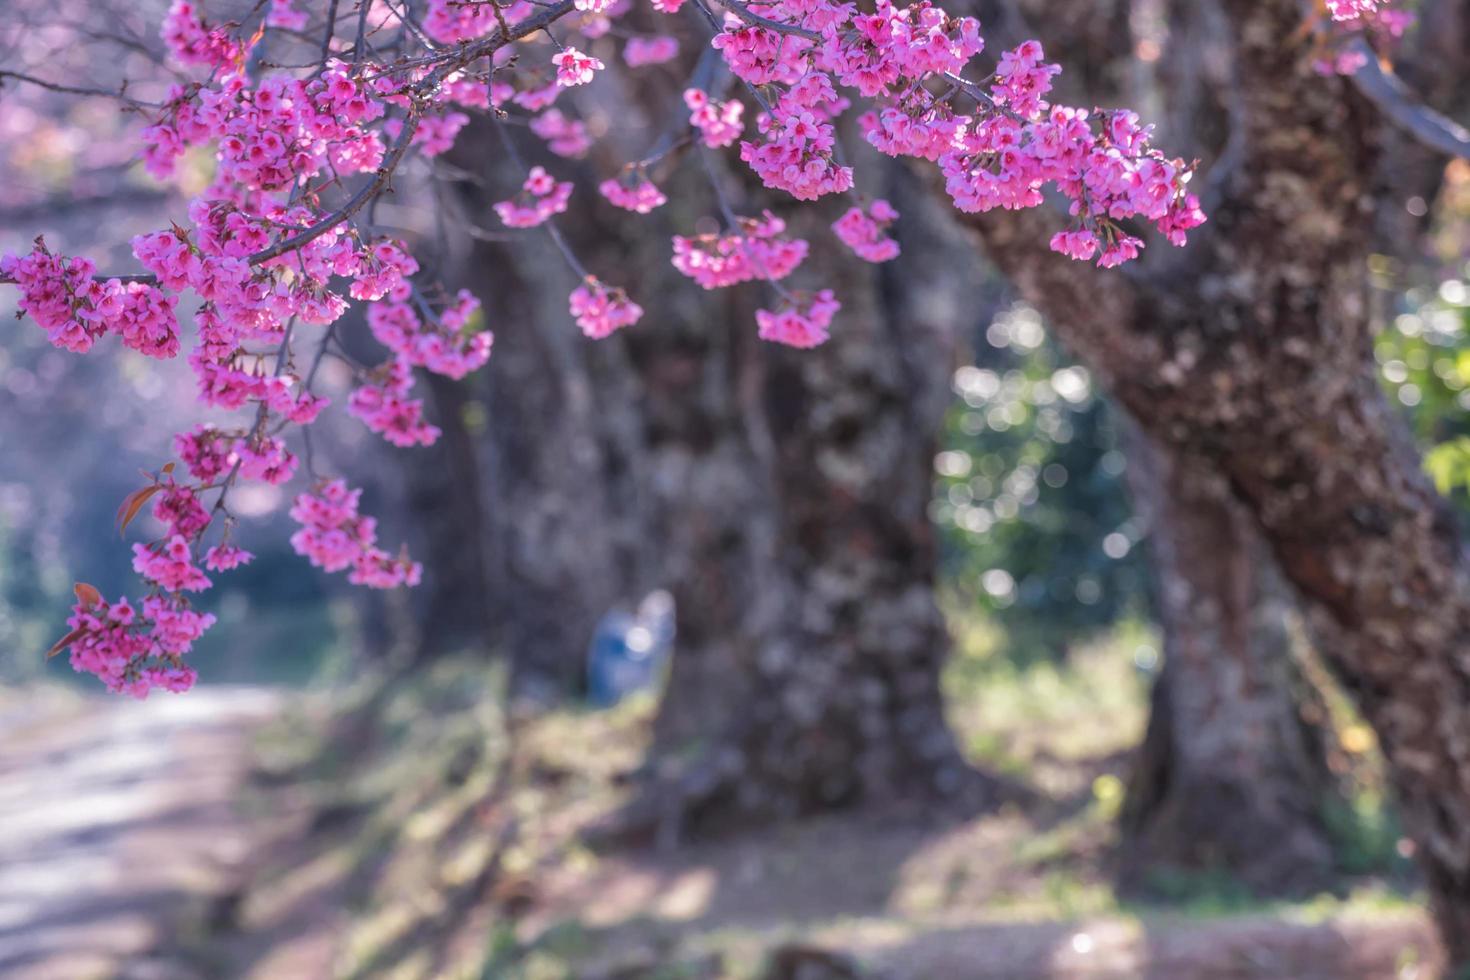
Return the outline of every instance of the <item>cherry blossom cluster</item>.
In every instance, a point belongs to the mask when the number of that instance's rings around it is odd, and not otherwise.
[[[433,40],[446,45],[477,38],[494,29],[497,25],[495,11],[490,3],[471,3],[464,0],[429,0],[423,23],[424,29]],[[525,11],[512,11],[512,16],[519,18]]]
[[[347,571],[352,583],[381,588],[418,583],[420,566],[379,548],[375,520],[358,512],[360,491],[315,473],[308,441],[291,442],[329,406],[312,385],[323,359],[341,361],[356,381],[345,410],[395,446],[429,445],[440,435],[412,388],[417,370],[459,379],[487,363],[493,342],[472,295],[448,293],[425,278],[408,243],[386,236],[374,223],[374,202],[391,191],[405,160],[446,155],[477,115],[496,118],[523,183],[492,207],[509,234],[549,234],[576,276],[567,309],[582,333],[600,339],[639,322],[644,309],[625,291],[584,268],[552,219],[597,200],[639,215],[668,203],[659,184],[680,161],[700,160],[724,221],[722,231],[673,236],[673,265],[704,290],[754,283],[776,297],[755,315],[760,338],[807,349],[828,340],[842,303],[830,288],[791,285],[813,244],[790,234],[779,208],[740,218],[722,186],[722,163],[737,156],[765,186],[796,202],[836,196],[848,202],[831,235],[864,261],[885,263],[900,253],[891,229],[899,214],[886,201],[861,198],[838,124],[850,112],[871,150],[936,163],[955,206],[966,211],[1040,206],[1049,187],[1070,202],[1071,218],[1050,243],[1063,255],[1113,266],[1139,255],[1138,224],[1149,223],[1176,245],[1205,218],[1187,187],[1192,167],[1153,148],[1150,129],[1127,111],[1088,111],[1048,101],[1057,72],[1034,40],[1002,53],[989,67],[971,67],[986,48],[976,19],[952,16],[929,0],[859,6],[827,0],[649,0],[670,27],[653,33],[615,28],[631,0],[425,0],[408,20],[395,4],[372,4],[332,25],[292,0],[257,4],[237,23],[211,22],[205,1],[174,0],[162,25],[162,37],[179,70],[141,131],[140,160],[156,179],[173,179],[183,156],[214,161],[211,176],[179,220],[130,243],[143,273],[105,278],[88,259],[52,254],[40,239],[28,254],[0,257],[0,280],[19,289],[19,305],[59,348],[83,353],[108,334],[151,358],[186,357],[204,409],[236,415],[178,433],[173,447],[188,476],[175,477],[171,463],[125,501],[119,520],[125,527],[149,500],[164,534],[133,549],[145,596],[111,602],[80,588],[67,641],[75,668],[98,674],[113,690],[186,689],[194,680],[182,657],[214,619],[189,604],[212,578],[251,560],[234,542],[229,493],[242,481],[278,486],[305,479],[313,489],[295,497],[293,548],[325,571]],[[629,68],[674,64],[681,54],[680,16],[715,52],[675,89],[684,101],[653,153],[581,191],[556,173],[559,158],[586,158],[596,140],[572,101],[613,96],[604,65],[618,53]],[[366,324],[388,355],[376,367],[357,362],[337,334],[353,301],[366,304]],[[274,57],[274,38],[299,46],[316,30],[320,60]],[[527,168],[518,164],[516,133],[538,140],[552,161]],[[1335,19],[1382,17],[1383,3],[1329,2]],[[192,311],[192,332],[180,328],[180,310]]]
[[[368,307],[368,321],[374,337],[387,348],[407,367],[423,367],[435,373],[458,379],[483,366],[490,356],[494,336],[489,331],[475,330],[476,314],[480,307],[479,300],[466,290],[460,290],[453,303],[436,315],[420,316],[406,296],[385,300]]]
[[[711,99],[703,90],[691,88],[684,92],[684,102],[690,110],[690,124],[698,129],[706,146],[717,149],[732,145],[740,136],[743,131],[744,105],[736,100],[721,102]]]
[[[531,120],[529,127],[534,134],[546,142],[547,148],[553,153],[564,158],[577,159],[583,157],[591,147],[592,141],[582,121],[568,118],[559,109],[551,108]]]
[[[827,340],[832,319],[842,306],[831,289],[824,289],[813,295],[787,298],[775,312],[761,309],[756,312],[759,335],[764,339],[798,348],[810,348],[818,346]]]
[[[593,79],[595,72],[602,70],[606,66],[599,59],[586,55],[574,48],[568,47],[554,56],[552,60],[557,69],[557,86],[568,87],[589,84]]]
[[[1334,20],[1341,21],[1348,21],[1363,18],[1377,13],[1384,4],[1381,0],[1325,0],[1328,10]]]
[[[611,203],[618,207],[641,214],[646,214],[666,203],[667,198],[658,187],[651,182],[642,168],[629,168],[616,178],[610,178],[599,185],[599,192]]]
[[[887,230],[899,217],[898,212],[883,198],[872,202],[866,209],[855,206],[845,213],[831,228],[840,240],[862,259],[876,263],[885,262],[897,257],[900,252],[899,244],[887,234]]]
[[[178,692],[190,689],[198,678],[194,669],[183,662],[183,657],[202,634],[216,621],[212,614],[198,612],[160,596],[151,596],[142,602],[140,611],[126,597],[110,603],[79,588],[78,600],[68,621],[71,632],[64,637],[74,669],[96,675],[111,691],[144,698],[153,687]]]
[[[573,189],[573,183],[566,181],[558,182],[540,166],[532,168],[517,197],[494,204],[494,209],[504,223],[511,228],[529,228],[542,224],[554,215],[565,212]]]
[[[631,68],[667,63],[677,56],[679,49],[678,40],[665,34],[651,37],[632,37],[626,42],[623,53],[626,64]]]
[[[422,400],[408,397],[413,381],[411,370],[401,359],[388,362],[372,381],[356,389],[350,397],[349,411],[364,422],[368,428],[396,446],[407,447],[417,444],[432,445],[442,432],[424,419]]]
[[[1326,9],[1335,30],[1318,31],[1319,55],[1315,61],[1316,70],[1325,75],[1337,74],[1352,75],[1366,64],[1371,54],[1361,46],[1347,43],[1353,39],[1365,35],[1381,46],[1390,44],[1404,34],[1413,21],[1413,16],[1409,11],[1395,8],[1388,0],[1327,0]]]
[[[174,57],[183,65],[221,68],[241,60],[246,52],[245,45],[238,41],[225,26],[211,27],[204,22],[193,2],[180,0],[172,5],[162,24],[161,35]]]
[[[79,353],[89,351],[97,339],[109,333],[118,334],[124,345],[154,358],[171,358],[179,352],[178,325],[175,310],[179,297],[166,295],[151,285],[112,278],[104,281],[95,278],[95,264],[84,258],[53,255],[42,240],[38,238],[30,254],[0,256],[0,274],[21,288],[18,308],[45,329],[51,343],[59,348]]]
[[[316,566],[330,573],[350,569],[348,578],[354,584],[381,589],[418,584],[422,574],[422,566],[403,555],[394,557],[376,545],[376,519],[359,514],[360,489],[350,489],[343,480],[334,480],[319,486],[314,493],[303,493],[297,497],[289,515],[302,526],[291,537],[292,548]]]
[[[785,222],[767,210],[760,219],[739,218],[740,231],[720,235],[706,235],[693,239],[675,235],[673,242],[673,265],[705,289],[714,289],[754,280],[778,281],[790,275],[808,255],[809,245],[805,240],[784,238]]]
[[[621,328],[635,324],[642,316],[643,308],[629,299],[623,290],[607,286],[597,279],[590,277],[572,292],[569,298],[570,312],[585,335],[594,339],[602,339]]]

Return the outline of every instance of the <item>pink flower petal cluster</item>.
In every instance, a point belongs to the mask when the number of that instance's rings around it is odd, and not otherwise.
[[[784,190],[799,200],[812,200],[827,194],[845,192],[853,187],[852,167],[840,165],[835,158],[835,132],[833,121],[840,101],[828,75],[812,71],[786,90],[757,121],[757,127],[765,142],[741,141],[740,156],[768,187]]]
[[[424,156],[436,156],[448,151],[452,146],[461,129],[469,123],[469,117],[461,112],[453,111],[438,115],[427,115],[421,118],[413,135],[413,143]]]
[[[596,71],[602,70],[605,66],[603,62],[572,47],[568,47],[554,55],[551,62],[557,67],[556,79],[557,85],[564,88],[587,84],[591,82]]]
[[[208,424],[200,424],[188,432],[174,435],[174,451],[183,461],[191,476],[207,484],[228,472],[235,464],[238,458],[234,451],[235,437]]]
[[[570,294],[569,301],[570,311],[584,334],[590,338],[599,339],[605,338],[620,328],[634,324],[642,317],[643,308],[630,300],[621,288],[609,287],[595,279],[590,278]]]
[[[508,98],[515,104],[520,106],[530,112],[538,112],[552,105],[562,93],[563,89],[553,78],[551,81],[537,87],[516,91]]]
[[[824,39],[814,61],[817,68],[833,74],[842,84],[851,86],[867,97],[887,95],[891,86],[962,71],[968,61],[984,48],[977,20],[969,17],[953,18],[926,0],[898,9],[886,0],[879,0],[872,14],[854,14],[848,22],[835,10],[828,10],[829,22],[819,27]]]
[[[244,57],[244,46],[232,38],[226,27],[209,27],[196,9],[196,5],[188,0],[174,0],[164,20],[161,35],[170,52],[181,64],[216,69],[222,69],[237,63]]]
[[[646,214],[666,203],[668,198],[648,178],[640,167],[629,167],[617,178],[610,178],[599,185],[599,192],[611,203],[620,208],[642,214]]]
[[[230,544],[222,544],[211,547],[206,553],[204,563],[206,568],[215,571],[225,571],[232,570],[247,564],[255,558],[253,554],[237,546]]]
[[[683,94],[684,103],[691,110],[690,123],[699,130],[706,145],[712,148],[726,147],[734,143],[742,135],[744,106],[736,100],[724,102],[713,101],[703,90],[689,88]]]
[[[1322,53],[1313,63],[1314,70],[1323,75],[1353,75],[1367,64],[1373,52],[1361,46],[1345,43],[1356,35],[1366,34],[1373,38],[1375,48],[1384,48],[1403,35],[1416,18],[1410,11],[1391,8],[1386,0],[1328,0],[1327,7],[1334,30],[1319,30]]]
[[[142,614],[124,597],[112,603],[99,598],[88,600],[79,598],[67,623],[72,631],[67,637],[71,664],[75,671],[95,674],[111,691],[143,698],[155,687],[178,693],[191,689],[197,678],[196,672],[182,663],[182,656],[215,621],[215,616],[190,610],[185,600],[176,596],[153,596],[144,600]]]
[[[681,272],[707,290],[755,280],[777,281],[788,276],[807,256],[810,247],[806,240],[784,238],[785,222],[767,210],[760,219],[742,218],[739,232],[690,238],[674,236],[672,264]]]
[[[330,167],[341,174],[375,170],[383,156],[383,143],[377,131],[361,125],[383,116],[384,107],[375,90],[354,80],[352,67],[332,59],[317,77],[305,81],[284,75],[269,75],[252,88],[244,74],[230,74],[215,87],[175,85],[155,121],[143,131],[145,166],[160,179],[172,175],[176,159],[190,146],[215,142],[219,161],[218,194],[234,182],[247,189],[277,189]]]
[[[153,516],[167,527],[169,536],[177,536],[192,542],[210,524],[210,516],[200,501],[194,488],[176,482],[171,478],[159,485],[163,488],[155,494]]]
[[[1348,21],[1366,17],[1377,12],[1383,4],[1383,0],[1326,0],[1326,6],[1333,19],[1339,21]]]
[[[391,588],[403,585],[415,586],[421,581],[422,567],[401,554],[395,559],[376,545],[376,519],[358,514],[361,489],[349,489],[343,480],[335,480],[320,486],[315,494],[303,493],[297,497],[289,515],[302,526],[290,538],[294,550],[325,571],[334,572],[351,568],[349,582],[374,588]]]
[[[298,457],[286,448],[284,442],[277,437],[255,436],[237,441],[234,453],[239,462],[241,476],[273,485],[278,485],[288,481],[294,474],[298,465]]]
[[[434,40],[444,44],[451,44],[481,37],[497,27],[495,7],[489,3],[468,3],[463,0],[429,0],[423,18],[424,31]],[[510,16],[523,16],[520,12]]]
[[[1075,260],[1085,261],[1090,259],[1096,254],[1099,244],[1096,234],[1086,229],[1059,232],[1054,235],[1050,242],[1050,249]]]
[[[1043,112],[1049,107],[1043,98],[1052,88],[1051,79],[1061,72],[1060,67],[1043,61],[1044,53],[1041,45],[1035,41],[1027,41],[1011,51],[1003,52],[995,73],[997,80],[991,87],[993,97],[998,105],[1009,108],[1015,114],[1029,118]]]
[[[1120,231],[1116,222],[1133,217],[1153,222],[1173,244],[1183,245],[1188,231],[1204,221],[1198,199],[1184,190],[1188,170],[1181,161],[1169,161],[1148,147],[1150,131],[1130,112],[1101,113],[1100,133],[1088,111],[1050,106],[1043,114],[1025,122],[1013,115],[991,115],[958,132],[950,149],[938,159],[954,206],[967,212],[1034,207],[1043,201],[1042,188],[1050,182],[1073,201],[1072,210],[1082,229],[1093,234],[1056,239],[1054,247],[1071,257],[1091,256],[1090,242],[1102,245],[1099,263],[1108,267],[1136,257],[1143,241]],[[1038,98],[1038,89],[1028,87],[1020,98],[1027,100]],[[1029,57],[1019,61],[1010,78],[1025,70]]]
[[[39,238],[27,256],[8,254],[0,258],[0,276],[20,287],[19,309],[33,318],[47,333],[49,341],[58,348],[80,353],[89,350],[95,341],[107,333],[118,333],[124,345],[155,358],[171,358],[179,352],[178,326],[175,310],[179,297],[167,295],[152,285],[115,279],[100,281],[95,278],[95,265],[85,258],[53,255]]]
[[[487,362],[494,337],[489,331],[473,329],[479,301],[465,289],[460,291],[455,301],[438,314],[421,317],[410,302],[411,290],[406,286],[388,300],[373,304],[368,311],[369,325],[375,337],[392,352],[393,358],[350,396],[349,411],[390,442],[400,447],[434,444],[442,431],[425,420],[422,400],[408,397],[413,384],[413,367],[421,367],[458,380]]]
[[[853,207],[831,226],[839,239],[860,257],[867,261],[877,263],[888,261],[898,256],[900,252],[899,244],[887,234],[886,230],[900,215],[885,199],[877,199],[865,210],[859,207]]]
[[[677,56],[679,49],[678,41],[670,35],[657,35],[650,37],[633,37],[626,42],[623,53],[624,59],[630,68],[661,64],[671,61]]]
[[[396,359],[412,367],[423,367],[435,373],[458,379],[481,367],[489,360],[494,337],[490,331],[473,329],[473,322],[480,305],[478,300],[465,289],[457,294],[455,302],[435,317],[422,318],[409,302],[387,301],[374,304],[368,308],[368,322],[374,337],[394,354]]]
[[[574,159],[584,157],[591,146],[592,141],[583,122],[567,118],[560,110],[553,108],[542,113],[531,120],[529,127],[534,134],[547,142],[548,149],[556,155]]]
[[[495,203],[493,207],[503,222],[509,227],[520,228],[534,227],[544,222],[554,215],[565,211],[573,188],[572,182],[558,182],[540,166],[532,167],[519,195],[512,199]]]
[[[161,545],[151,546],[139,543],[133,546],[133,569],[143,578],[168,592],[191,591],[201,591],[210,587],[210,581],[199,568],[195,566],[188,542],[181,535],[174,535]]]
[[[837,159],[833,121],[848,106],[833,82],[852,87],[877,104],[858,121],[869,143],[889,155],[910,155],[939,162],[957,208],[970,211],[1037,206],[1048,183],[1071,198],[1079,230],[1089,230],[1100,244],[1099,261],[1112,265],[1137,254],[1141,241],[1118,230],[1120,219],[1139,218],[1153,222],[1172,242],[1182,243],[1186,232],[1204,220],[1197,201],[1183,189],[1191,168],[1182,161],[1166,159],[1149,145],[1150,132],[1127,113],[1094,113],[1050,105],[1046,100],[1058,68],[1045,62],[1041,46],[1032,40],[1001,54],[988,88],[965,80],[962,71],[985,48],[976,20],[952,17],[926,0],[900,8],[879,0],[872,13],[818,0],[760,7],[761,16],[791,26],[791,32],[729,15],[715,43],[732,71],[750,84],[764,86],[758,130],[764,141],[742,141],[740,154],[766,185],[805,200],[851,189],[851,171]],[[1085,236],[1060,240],[1076,255],[1087,251]],[[969,114],[955,107],[962,98],[975,106]],[[890,251],[889,246],[873,246],[873,254]]]
[[[806,68],[806,59],[802,55],[813,43],[803,38],[785,35],[759,25],[747,23],[733,14],[726,14],[723,31],[712,40],[711,46],[720,51],[734,74],[752,85],[765,85],[773,83],[792,84],[800,78]]]
[[[407,447],[419,444],[427,446],[435,443],[442,431],[425,420],[423,401],[407,397],[413,383],[412,368],[404,361],[394,359],[373,381],[354,390],[349,400],[349,411],[364,422],[368,428],[396,446]]]
[[[406,283],[407,278],[419,270],[418,262],[405,252],[399,244],[384,238],[359,255],[359,262],[349,294],[352,298],[362,300],[377,300],[396,291]]]
[[[756,313],[759,336],[763,339],[793,347],[806,349],[818,346],[827,340],[832,317],[842,308],[831,289],[823,289],[813,296],[788,298],[776,311],[761,309]]]
[[[293,5],[293,0],[271,0],[271,5],[266,17],[266,26],[301,31],[308,25],[309,20],[307,12],[296,10]]]

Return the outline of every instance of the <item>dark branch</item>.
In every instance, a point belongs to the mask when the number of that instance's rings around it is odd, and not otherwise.
[[[1364,55],[1366,62],[1351,78],[1358,90],[1373,103],[1397,126],[1425,146],[1449,156],[1470,159],[1470,131],[1424,104],[1397,76],[1383,67],[1375,54],[1364,41],[1359,40],[1349,49]]]

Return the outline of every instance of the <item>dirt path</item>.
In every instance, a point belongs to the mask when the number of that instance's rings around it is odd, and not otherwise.
[[[46,690],[7,695],[0,703],[0,975],[11,980],[78,980],[117,976],[127,964],[171,937],[190,910],[226,886],[250,855],[235,800],[248,765],[250,733],[278,708],[278,696],[256,688],[200,688],[186,696],[157,695],[143,703],[119,698],[77,698]]]

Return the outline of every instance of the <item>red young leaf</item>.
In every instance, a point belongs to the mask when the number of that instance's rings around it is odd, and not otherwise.
[[[46,660],[52,658],[82,636],[86,632],[81,628],[77,628],[68,633],[56,642],[46,653]]]
[[[74,586],[74,592],[79,603],[85,608],[89,609],[103,601],[99,591],[91,585],[83,582],[76,582]]]
[[[130,493],[123,501],[118,510],[116,518],[119,534],[123,533],[149,499],[161,488],[157,484]]]

